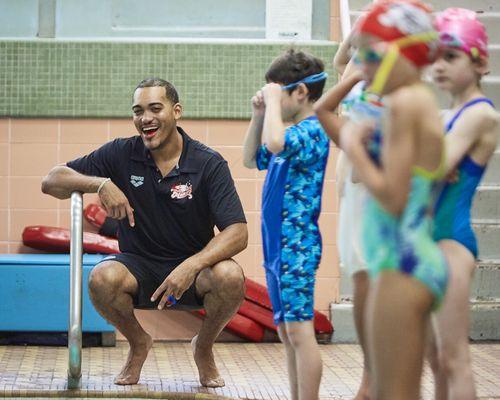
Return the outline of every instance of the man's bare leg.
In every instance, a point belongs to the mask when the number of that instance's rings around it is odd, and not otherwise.
[[[130,348],[127,360],[123,368],[115,379],[115,384],[124,385],[136,384],[140,377],[141,370],[153,342],[151,337],[144,331],[134,315],[132,296],[137,292],[138,284],[135,278],[122,263],[114,261],[105,261],[96,266],[92,271],[89,280],[89,291],[92,302],[101,315],[118,329],[128,340]]]
[[[192,343],[194,359],[198,368],[201,385],[209,387],[220,387],[226,385],[216,366],[213,354],[213,344],[222,330],[236,312],[244,298],[244,276],[241,268],[234,260],[224,260],[209,268],[202,271],[196,281],[196,289],[198,294],[203,297],[206,316],[202,324],[199,334],[193,338]]]

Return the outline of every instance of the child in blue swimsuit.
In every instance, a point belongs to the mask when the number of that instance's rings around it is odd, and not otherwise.
[[[445,185],[435,208],[434,239],[438,242],[448,261],[450,272],[449,287],[442,307],[436,315],[433,333],[439,338],[433,342],[439,344],[437,351],[431,351],[431,365],[435,375],[436,399],[475,399],[476,394],[471,367],[469,348],[469,289],[478,253],[476,239],[471,226],[471,208],[474,195],[488,162],[495,151],[499,126],[499,118],[491,100],[485,97],[479,85],[481,77],[488,72],[488,38],[484,27],[476,17],[475,12],[464,9],[454,8],[446,10],[437,16],[436,23],[442,46],[441,55],[432,68],[433,80],[440,89],[452,95],[451,110],[445,115],[446,147],[446,172],[453,176]]]
[[[267,84],[252,98],[253,113],[244,144],[244,166],[267,171],[262,194],[262,233],[266,279],[279,336],[285,346],[292,399],[318,399],[322,369],[322,363],[314,332],[313,311],[315,275],[321,259],[322,246],[318,223],[325,170],[329,151],[329,141],[313,111],[313,104],[321,96],[326,78],[322,61],[306,53],[290,50],[272,63],[266,75]],[[285,122],[292,125],[285,128]]]

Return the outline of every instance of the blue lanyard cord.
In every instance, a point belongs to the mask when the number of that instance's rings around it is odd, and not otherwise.
[[[318,82],[327,79],[328,75],[325,71],[320,73],[308,76],[296,82],[288,84],[289,85],[282,86],[282,90],[286,90],[291,89],[297,86],[302,83],[306,84]]]

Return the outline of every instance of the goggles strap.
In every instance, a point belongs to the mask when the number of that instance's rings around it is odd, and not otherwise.
[[[327,79],[328,75],[325,71],[320,73],[308,76],[296,82],[288,84],[289,85],[282,86],[282,90],[286,90],[291,89],[297,86],[302,83],[306,84],[311,83],[322,81]]]
[[[412,35],[395,40],[389,43],[389,49],[378,68],[373,81],[368,90],[371,92],[380,96],[384,88],[390,74],[396,62],[401,49],[413,45],[423,43],[428,43],[438,38],[437,32],[426,32]]]

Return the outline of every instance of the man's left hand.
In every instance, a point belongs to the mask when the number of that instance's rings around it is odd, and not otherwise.
[[[163,293],[157,309],[163,309],[168,301],[169,303],[168,296],[173,296],[177,301],[183,294],[193,283],[196,276],[196,270],[193,265],[188,259],[174,269],[152,295],[151,300],[153,303]]]

